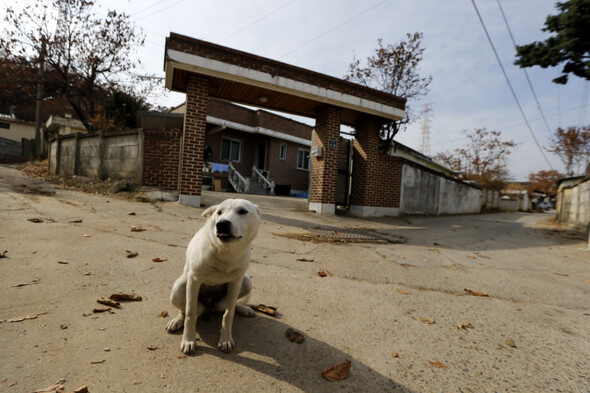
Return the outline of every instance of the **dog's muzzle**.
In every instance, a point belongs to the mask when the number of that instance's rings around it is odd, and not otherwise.
[[[220,221],[216,223],[216,234],[219,239],[224,242],[228,242],[235,239],[240,238],[235,236],[234,236],[231,229],[232,229],[232,224],[230,221],[226,220],[220,220]]]

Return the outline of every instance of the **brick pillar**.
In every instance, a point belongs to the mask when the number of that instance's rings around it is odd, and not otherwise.
[[[340,132],[341,109],[332,107],[326,107],[320,110],[316,118],[316,125],[312,137],[312,151],[321,148],[322,152],[321,156],[315,157],[311,156],[311,178],[309,190],[309,210],[322,214],[335,214],[336,206],[336,197],[339,153],[338,144]]]
[[[202,175],[204,155],[204,148],[206,128],[206,118],[209,95],[209,88],[210,78],[193,74],[188,77],[186,96],[186,111],[184,119],[184,126],[178,183],[179,201],[182,204],[191,206],[200,207],[201,197]]]
[[[360,216],[399,216],[399,200],[400,196],[402,160],[397,157],[392,157],[380,154],[379,147],[380,141],[379,134],[380,122],[378,118],[372,117],[366,117],[359,120],[355,127],[355,135],[353,155],[353,168],[350,204],[349,210],[352,214]]]

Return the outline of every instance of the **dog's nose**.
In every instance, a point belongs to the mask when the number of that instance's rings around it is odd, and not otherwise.
[[[220,221],[216,223],[216,227],[218,235],[219,234],[231,234],[231,222],[228,220],[220,220]]]

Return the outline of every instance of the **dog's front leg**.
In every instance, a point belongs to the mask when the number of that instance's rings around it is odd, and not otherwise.
[[[223,316],[220,337],[217,347],[222,351],[227,353],[233,350],[234,346],[234,342],[232,336],[232,327],[236,304],[243,280],[243,275],[241,275],[239,279],[228,284],[227,307]]]
[[[198,296],[201,284],[201,282],[195,274],[189,272],[186,285],[186,297],[185,312],[184,329],[180,348],[183,353],[188,354],[193,354],[196,350],[196,326],[197,318]]]

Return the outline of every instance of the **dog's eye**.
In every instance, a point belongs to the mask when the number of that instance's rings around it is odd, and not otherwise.
[[[220,210],[218,210],[217,213],[218,215],[222,215],[222,211]]]
[[[240,215],[244,215],[248,213],[248,210],[247,210],[243,208],[239,210],[238,213]]]

